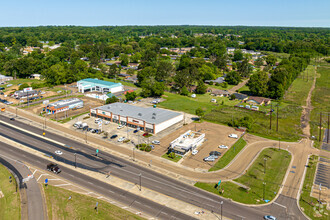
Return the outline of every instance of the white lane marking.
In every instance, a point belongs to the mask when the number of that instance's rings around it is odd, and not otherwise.
[[[47,174],[42,174],[38,177],[37,181],[39,181],[40,178],[44,175],[49,175]]]
[[[98,199],[105,198],[103,196],[99,196],[99,197],[96,198]]]
[[[129,207],[123,206],[125,207],[120,207],[123,209],[127,209]]]
[[[287,207],[283,205],[276,202],[272,202],[275,204],[281,207],[285,208]]]
[[[54,186],[58,187],[63,186],[72,185],[69,183],[64,184],[54,185]]]

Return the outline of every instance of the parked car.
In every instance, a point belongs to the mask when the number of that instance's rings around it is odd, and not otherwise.
[[[120,125],[116,128],[119,129],[120,129],[124,127],[123,125]]]
[[[203,160],[206,162],[211,162],[215,161],[216,157],[212,155],[211,156],[205,157]]]
[[[222,149],[228,149],[228,146],[224,145],[219,145],[219,148]]]
[[[58,174],[62,171],[61,170],[58,166],[57,164],[51,163],[47,165],[47,170],[55,173]]]
[[[264,218],[266,220],[276,220],[276,217],[269,215],[265,215]]]
[[[221,156],[221,153],[217,151],[212,151],[208,154],[211,156]]]
[[[102,119],[98,118],[96,120],[95,118],[95,123],[99,123]]]
[[[103,124],[107,125],[111,122],[107,121]]]
[[[155,140],[151,142],[153,143],[151,144],[159,145],[160,143],[160,141],[156,140]]]
[[[198,152],[199,151],[195,149],[192,151],[192,155],[196,155]]]
[[[156,147],[154,145],[150,145],[150,146],[152,150]]]
[[[150,133],[147,132],[142,135],[145,136],[146,136]]]
[[[236,134],[231,134],[227,137],[238,139],[238,135]]]
[[[15,121],[15,118],[10,118],[10,120]]]
[[[139,130],[138,131],[137,129],[133,131],[133,133],[137,133]]]
[[[119,136],[115,134],[111,136],[110,139],[114,139],[118,137]]]
[[[124,141],[126,138],[125,137],[121,137],[116,141],[120,142]]]

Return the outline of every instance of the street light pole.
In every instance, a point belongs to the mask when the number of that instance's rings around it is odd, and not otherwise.
[[[280,137],[279,140],[279,151],[281,149],[280,146]]]
[[[135,148],[134,146],[132,150],[133,152],[133,161],[135,161]]]
[[[77,168],[76,155],[76,153],[74,153],[75,159],[75,168]]]
[[[267,158],[264,158],[264,175],[266,172],[266,164]]]
[[[17,106],[16,108],[16,119],[17,117]]]
[[[265,187],[266,183],[264,181],[263,183],[263,199],[265,202]]]
[[[87,144],[87,130],[86,128],[85,135],[85,140]]]
[[[320,210],[321,200],[321,184],[320,182],[319,189],[319,203],[318,212]]]
[[[140,172],[139,176],[140,182],[140,190],[139,188],[140,192],[142,188],[141,189],[142,185],[141,187],[142,183],[141,185],[142,178],[142,174]]]
[[[222,210],[223,201],[220,202],[221,210],[221,220],[222,220],[222,215],[223,217]]]

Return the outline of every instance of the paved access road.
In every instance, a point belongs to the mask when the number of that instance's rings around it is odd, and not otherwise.
[[[6,146],[10,148],[0,150],[0,163],[6,166],[10,166],[9,169],[13,169],[12,171],[17,175],[20,182],[21,199],[22,207],[21,206],[22,219],[26,218],[36,220],[42,220],[47,219],[47,215],[45,211],[44,203],[42,194],[39,185],[35,179],[33,178],[23,182],[23,179],[27,179],[29,175],[32,177],[32,173],[31,172],[26,165],[16,159],[11,159],[14,157],[8,157],[11,155],[5,152],[7,151],[13,151],[9,145],[3,145],[0,141],[0,147]],[[26,199],[27,201],[27,211],[26,208]]]
[[[98,172],[106,173],[111,170],[111,174],[128,181],[139,184],[139,174],[142,173],[142,186],[159,192],[166,195],[208,210],[212,210],[220,215],[220,201],[224,200],[223,211],[223,215],[232,219],[262,219],[263,215],[269,213],[269,210],[261,210],[260,208],[248,207],[235,203],[195,187],[183,183],[153,171],[107,153],[99,153],[99,157],[95,157],[95,149],[87,145],[79,143],[69,139],[48,132],[47,137],[71,146],[73,149],[65,147],[24,132],[20,130],[4,125],[1,121],[5,121],[14,125],[39,134],[43,131],[33,127],[22,123],[18,121],[11,121],[3,117],[0,117],[0,122],[1,136],[5,137],[34,149],[53,156],[56,159],[73,166],[74,168],[75,162],[74,152],[77,154],[77,166],[86,169]],[[22,152],[15,155],[25,161],[43,169],[47,163],[42,163],[40,158],[27,161],[26,153]],[[60,175],[64,175],[74,172],[74,176],[82,174],[65,169]],[[109,186],[105,183],[98,183],[98,181],[89,177],[91,185],[101,184]],[[80,185],[86,186],[86,181],[82,181],[87,177],[76,183]],[[54,150],[60,150],[64,153],[61,155],[56,155]],[[104,192],[96,191],[101,194]],[[103,195],[108,196],[108,194]]]
[[[62,171],[59,175],[64,178],[83,187],[90,189],[98,193],[118,201],[131,207],[136,209],[141,210],[150,215],[160,219],[195,219],[179,212],[156,203],[149,200],[123,190],[100,181],[94,179],[88,176],[65,167],[61,167]],[[15,158],[19,160],[24,161],[28,163],[41,169],[45,169],[47,164],[51,162],[50,161],[19,149],[13,147],[2,142],[0,142],[0,155],[2,155],[11,158]],[[35,201],[35,203],[31,204],[35,207],[39,207],[42,202],[40,201]],[[42,219],[40,218],[29,218],[30,219]]]

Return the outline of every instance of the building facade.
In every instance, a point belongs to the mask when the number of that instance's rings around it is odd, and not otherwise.
[[[50,112],[53,114],[70,110],[70,109],[81,108],[83,107],[83,101],[77,98],[70,98],[72,99],[61,100],[47,105],[44,109],[46,112]]]
[[[101,80],[89,78],[85,79],[84,79],[77,82],[78,91],[82,93],[89,92],[95,92],[95,91],[103,93],[110,93],[108,92],[115,93],[124,91],[124,86],[120,83],[115,83]]]
[[[113,103],[107,105],[91,109],[90,116],[101,118],[104,120],[134,128],[142,130],[151,133],[155,134],[160,132],[171,126],[180,122],[183,120],[183,114],[167,110],[156,108],[145,108],[137,106],[127,104],[123,103]]]

